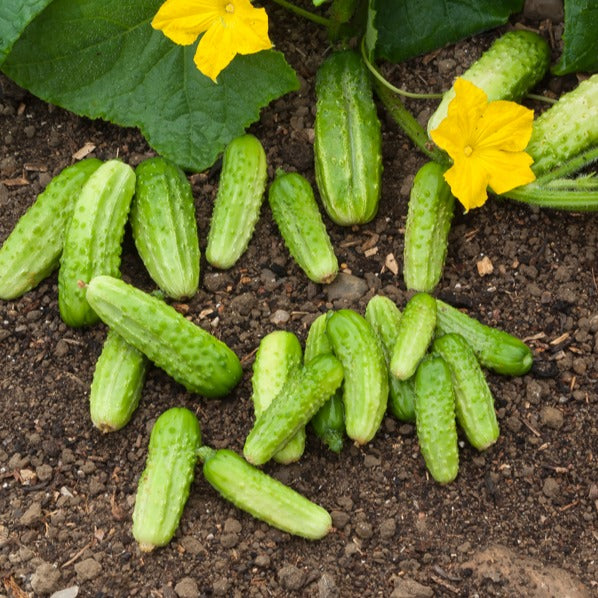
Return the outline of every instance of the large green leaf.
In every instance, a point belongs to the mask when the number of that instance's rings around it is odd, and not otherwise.
[[[554,73],[560,75],[580,71],[598,72],[598,0],[565,0],[564,7],[565,14],[564,45],[564,50],[558,62],[553,69]]]
[[[433,50],[466,37],[504,24],[512,13],[521,11],[524,0],[420,0],[416,2],[411,0],[370,0],[371,13],[375,22],[369,26],[378,32],[376,37],[371,30],[368,39],[376,39],[375,56],[394,62],[399,62]]]
[[[52,0],[1,0],[0,5],[0,65],[2,64],[15,42],[33,18],[43,10]]]
[[[194,46],[184,48],[174,45],[162,33],[151,29],[150,20],[163,0],[137,0],[133,2],[118,0],[55,0],[47,9],[32,22],[14,46],[3,67],[4,72],[20,85],[44,100],[90,118],[102,118],[119,125],[139,127],[153,149],[186,169],[200,171],[212,165],[227,143],[259,118],[260,109],[274,99],[298,87],[296,75],[279,52],[265,51],[249,56],[239,56],[219,76],[219,83],[215,84],[197,70],[193,62]]]

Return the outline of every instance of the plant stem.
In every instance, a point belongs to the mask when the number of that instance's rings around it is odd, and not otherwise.
[[[298,15],[319,25],[329,28],[336,26],[335,22],[331,20],[299,7],[292,3],[285,0],[272,0],[273,2]]]
[[[558,100],[537,94],[530,93],[525,96],[528,98],[552,104],[555,104]]]
[[[203,463],[208,460],[216,454],[216,450],[206,445],[202,445],[197,451],[198,459]]]
[[[598,191],[572,190],[553,190],[537,186],[533,183],[512,190],[501,195],[510,199],[543,208],[548,208],[568,211],[583,212],[589,212],[598,211]]]
[[[537,185],[541,186],[553,180],[567,176],[588,166],[593,162],[598,160],[598,146],[584,151],[559,167],[539,177],[535,182]]]

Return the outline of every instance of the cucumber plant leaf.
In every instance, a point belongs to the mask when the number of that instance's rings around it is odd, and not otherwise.
[[[219,77],[219,83],[215,84],[196,69],[193,60],[195,45],[184,47],[175,45],[160,32],[152,29],[150,21],[163,0],[137,0],[133,2],[118,0],[54,0],[27,28],[15,44],[1,69],[14,81],[45,101],[90,118],[101,118],[121,126],[138,127],[154,150],[188,170],[201,171],[212,165],[227,144],[258,119],[260,110],[274,99],[298,87],[297,75],[279,52],[269,50],[246,56],[237,56]]]

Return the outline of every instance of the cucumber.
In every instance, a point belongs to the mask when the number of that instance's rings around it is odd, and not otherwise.
[[[317,283],[331,283],[338,273],[338,262],[325,226],[315,200],[310,182],[298,173],[285,173],[280,170],[269,190],[268,198],[274,220],[291,255],[310,280]]]
[[[446,167],[435,162],[428,162],[418,170],[415,176],[410,195],[405,233],[403,275],[407,289],[423,292],[432,292],[441,278],[448,247],[448,238],[454,211],[455,199],[443,177]]]
[[[343,398],[345,410],[345,425],[347,435],[359,445],[367,444],[374,437],[380,426],[388,404],[388,372],[382,348],[379,341],[367,320],[355,311],[348,309],[342,309],[335,312],[327,321],[326,333],[332,345],[335,354],[340,360],[345,371]]]
[[[116,277],[120,275],[121,246],[130,205],[135,189],[135,175],[132,168],[119,160],[114,159],[106,162],[93,172],[83,187],[74,208],[71,220],[67,230],[60,265],[58,279],[58,300],[60,313],[63,320],[69,326],[78,327],[95,323],[99,319],[86,300],[85,285],[95,276],[104,274]]]
[[[203,475],[210,485],[219,492],[221,496],[242,510],[278,529],[294,535],[313,540],[322,538],[332,530],[331,516],[325,509],[311,501],[291,488],[246,462],[242,457],[227,449],[214,450],[208,447],[201,447],[198,451],[203,462]]]
[[[200,425],[195,415],[187,409],[180,407],[174,407],[162,413],[155,422],[151,432],[145,468],[139,479],[133,515],[132,533],[142,551],[148,552],[157,547],[168,544],[177,530],[194,476],[195,467],[201,442]]]
[[[267,167],[266,154],[260,141],[251,134],[246,134],[230,141],[224,152],[217,196],[214,203],[207,242],[206,259],[212,265],[221,269],[227,269],[233,266],[245,251],[253,234],[263,200],[267,178]]]
[[[525,30],[512,30],[499,37],[461,77],[469,81],[485,92],[489,101],[502,100],[518,101],[543,78],[550,64],[550,48],[545,39],[536,33]],[[437,128],[447,114],[450,101],[455,97],[454,86],[444,94],[440,104],[429,120],[427,126],[428,134]]]
[[[87,286],[87,299],[102,321],[122,336],[124,340],[146,355],[150,360],[190,391],[209,397],[219,397],[228,394],[241,378],[242,370],[239,359],[227,345],[187,319],[163,301],[140,290],[119,279],[108,276],[99,276],[92,279]]]
[[[598,73],[582,82],[573,90],[561,96],[559,100],[537,118],[533,124],[532,135],[526,150],[534,159],[532,168],[537,176],[542,174],[562,164],[585,150],[598,145]]]
[[[144,355],[125,341],[122,337],[113,330],[109,329],[100,355],[96,363],[89,394],[90,414],[93,425],[101,431],[106,433],[121,429],[129,422],[139,403],[147,369],[148,361]]]
[[[499,427],[495,411],[493,397],[483,372],[471,348],[462,336],[454,333],[449,333],[436,339],[433,346],[435,352],[439,354],[448,365],[451,372],[453,387],[455,395],[455,407],[457,420],[471,445],[481,451],[495,443],[499,436]]]
[[[347,226],[363,224],[372,220],[377,213],[381,188],[382,161],[381,140],[381,127],[374,101],[369,73],[360,55],[352,50],[342,50],[333,53],[321,64],[316,77],[316,115],[314,129],[315,172],[317,185],[325,211],[336,224]]]
[[[395,303],[387,297],[375,294],[369,301],[366,307],[365,316],[380,342],[388,367],[390,362],[390,357],[396,341],[401,317],[401,312]],[[414,404],[415,396],[412,377],[407,380],[400,380],[391,374],[389,368],[389,397],[388,406],[393,415],[401,421],[415,422],[415,409]]]
[[[417,293],[407,302],[399,323],[395,343],[392,349],[390,359],[390,372],[400,380],[407,380],[414,374],[420,361],[424,356],[433,338],[436,324],[436,303],[433,297],[426,293]]]
[[[99,160],[90,158],[76,163],[66,168],[53,178],[45,189],[19,220],[0,248],[0,299],[7,300],[16,299],[35,287],[58,267],[66,230],[72,214],[73,207],[83,186],[92,173],[103,163]]]
[[[420,362],[415,375],[415,391],[416,429],[419,446],[427,468],[435,481],[444,484],[452,481],[457,477],[459,464],[458,443],[455,415],[455,401],[450,369],[442,357],[435,355],[428,355]]]
[[[531,369],[533,362],[533,355],[531,349],[519,339],[501,330],[487,326],[473,318],[437,298],[437,335],[446,334],[452,332],[460,334],[468,343],[482,366],[492,370],[497,373],[513,376],[523,375]]]
[[[291,372],[282,390],[270,404],[264,413],[258,418],[245,441],[243,452],[245,459],[253,465],[260,465],[265,463],[287,443],[311,418],[340,385],[343,379],[343,368],[338,359],[331,354],[324,354],[317,357],[301,368],[297,368]]]
[[[302,351],[300,342],[293,332],[281,330],[276,330],[263,337],[260,342],[253,366],[253,374],[251,380],[253,393],[251,397],[254,407],[256,419],[260,417],[274,399],[282,390],[291,372],[302,365]],[[283,448],[274,455],[274,460],[280,463],[287,464],[299,460],[304,451],[306,437],[305,428],[300,428],[295,436],[288,441]]]
[[[136,167],[136,188],[131,207],[130,221],[133,238],[139,254],[148,272],[153,280],[166,295],[175,299],[181,299],[193,296],[198,289],[200,269],[200,253],[194,201],[191,186],[185,174],[179,167],[163,158],[155,157],[143,161]]]

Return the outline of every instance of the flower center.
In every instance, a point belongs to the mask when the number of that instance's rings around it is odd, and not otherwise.
[[[466,157],[470,157],[473,152],[473,148],[469,145],[466,145],[463,151]]]
[[[228,2],[225,7],[225,11],[230,14],[234,13],[235,12],[235,8],[233,3],[232,2]]]

